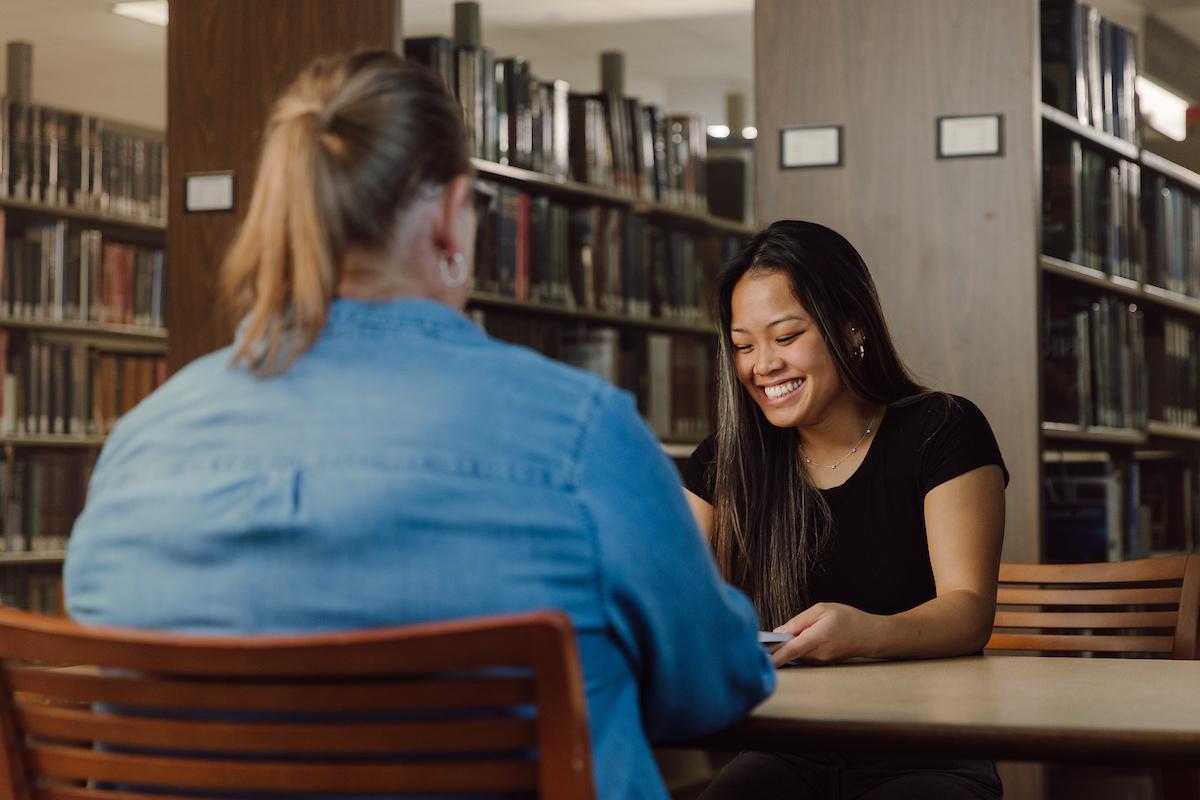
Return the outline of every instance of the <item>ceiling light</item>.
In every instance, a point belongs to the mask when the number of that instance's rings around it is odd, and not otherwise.
[[[117,2],[112,7],[113,13],[144,22],[164,27],[168,24],[168,0],[141,0],[136,2]]]
[[[756,127],[752,126],[747,126],[742,129],[742,137],[748,140],[755,139],[758,134]]]
[[[724,125],[709,125],[707,128],[708,135],[714,138],[725,138],[729,136],[730,130],[728,126]]]
[[[1136,85],[1142,115],[1151,127],[1176,141],[1185,141],[1187,132],[1187,111],[1189,105],[1187,101],[1142,76],[1138,76]]]

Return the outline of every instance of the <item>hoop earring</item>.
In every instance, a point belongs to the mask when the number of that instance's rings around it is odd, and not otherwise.
[[[455,288],[465,283],[468,276],[468,272],[463,253],[459,252],[454,254],[449,261],[444,255],[438,262],[438,267],[441,278],[447,287],[451,288]],[[452,273],[450,267],[450,261],[451,259],[457,269],[457,274]]]

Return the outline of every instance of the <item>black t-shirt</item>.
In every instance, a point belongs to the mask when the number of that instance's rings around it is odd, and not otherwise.
[[[924,521],[923,499],[932,488],[978,467],[993,464],[1002,467],[1006,486],[1009,479],[997,443],[986,418],[972,402],[956,396],[948,407],[943,395],[932,395],[909,405],[887,409],[861,466],[842,485],[822,491],[832,514],[832,534],[809,581],[812,602],[840,602],[874,614],[891,614],[908,610],[936,596]],[[702,442],[681,469],[687,489],[711,503],[714,491],[715,436]],[[803,611],[798,597],[796,613]]]

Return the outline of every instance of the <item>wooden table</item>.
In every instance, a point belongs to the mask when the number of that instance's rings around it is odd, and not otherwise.
[[[760,749],[798,752],[859,750],[900,754],[975,757],[1010,760],[1200,766],[1200,662],[1136,659],[1058,658],[985,655],[950,659],[791,667],[780,671],[778,690],[742,722],[692,744],[713,749]]]

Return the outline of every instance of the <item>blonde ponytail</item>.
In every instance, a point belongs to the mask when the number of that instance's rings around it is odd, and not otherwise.
[[[437,78],[389,53],[377,52],[319,61],[308,67],[276,103],[269,121],[249,208],[222,266],[221,291],[236,312],[246,314],[233,361],[266,378],[284,372],[314,344],[324,327],[338,282],[340,264],[349,246],[383,247],[398,210],[406,206],[423,183],[442,184],[471,170],[460,112]]]

